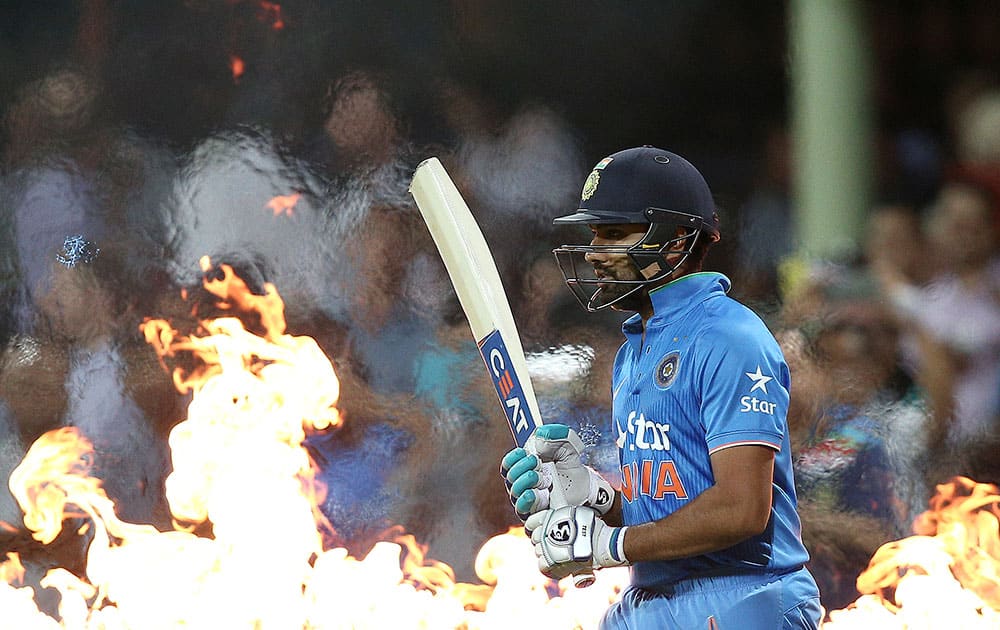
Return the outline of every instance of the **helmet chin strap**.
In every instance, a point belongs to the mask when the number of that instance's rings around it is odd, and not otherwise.
[[[584,306],[590,312],[596,312],[613,306],[633,297],[643,289],[645,288],[645,284],[637,284],[633,288],[619,296],[606,303],[595,306],[594,305],[598,298],[604,291],[604,287],[598,287],[590,297],[588,301]],[[625,309],[629,311],[634,309]]]
[[[661,272],[663,268],[658,262],[654,262],[648,265],[643,269],[638,270],[640,275],[645,278],[649,281],[656,279],[657,274]]]

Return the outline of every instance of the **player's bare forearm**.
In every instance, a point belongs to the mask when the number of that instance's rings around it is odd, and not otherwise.
[[[631,527],[627,530],[624,543],[625,556],[631,561],[671,560],[724,549],[763,531],[770,515],[774,451],[764,446],[739,446],[717,452],[712,457],[712,465],[717,483],[706,490],[687,505],[661,520]],[[620,519],[620,496],[612,512]]]
[[[622,526],[622,510],[621,506],[622,496],[619,490],[615,494],[611,509],[602,517],[605,522],[606,523],[613,526]]]

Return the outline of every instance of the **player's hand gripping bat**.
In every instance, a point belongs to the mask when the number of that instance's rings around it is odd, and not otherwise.
[[[542,422],[515,322],[492,254],[472,213],[439,160],[433,156],[418,165],[410,186],[410,190],[444,262],[498,395],[516,444],[523,447],[528,437]],[[574,583],[579,587],[589,586],[595,581],[592,573],[574,575]],[[566,502],[554,492],[550,500],[553,509]]]

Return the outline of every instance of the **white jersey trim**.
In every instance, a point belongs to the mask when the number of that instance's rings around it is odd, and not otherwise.
[[[733,447],[749,445],[754,445],[765,446],[779,452],[781,451],[780,444],[777,444],[760,440],[748,440],[744,441],[739,441],[723,444],[709,450],[709,455],[711,455],[722,450]]]

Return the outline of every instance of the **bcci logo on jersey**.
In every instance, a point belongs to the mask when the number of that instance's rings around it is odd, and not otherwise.
[[[671,352],[662,358],[657,367],[655,373],[655,383],[658,388],[663,389],[668,389],[674,381],[679,367],[679,352]]]

